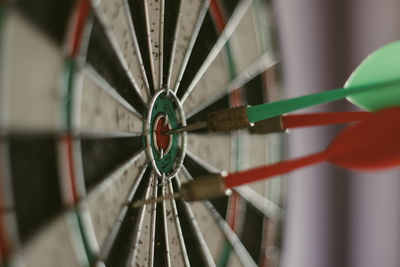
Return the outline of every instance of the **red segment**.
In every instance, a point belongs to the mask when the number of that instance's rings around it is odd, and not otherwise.
[[[84,29],[86,22],[87,17],[89,16],[90,10],[90,1],[88,0],[80,0],[77,4],[77,5],[73,14],[70,27],[70,48],[69,46],[70,51],[68,52],[69,56],[74,57],[78,54],[79,49]]]
[[[217,0],[211,0],[210,3],[210,9],[209,7],[210,12],[215,24],[218,33],[221,33],[225,27],[226,25],[226,20],[222,10]]]
[[[166,134],[166,133],[169,129],[170,131],[169,124],[166,124],[165,126],[165,116],[164,116],[159,119],[155,128],[156,138],[156,143],[157,147],[161,150],[162,148],[164,151],[168,148],[170,139],[169,135]]]

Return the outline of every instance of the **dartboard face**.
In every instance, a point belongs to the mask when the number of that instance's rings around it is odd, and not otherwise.
[[[244,169],[281,160],[282,141],[279,135],[262,136],[250,134],[247,130],[215,134],[204,130],[168,135],[163,134],[168,130],[206,119],[208,112],[243,105],[252,105],[280,99],[276,29],[270,1],[262,0],[81,0],[37,1],[19,0],[0,4],[0,206],[0,266],[112,266],[278,266],[284,182],[281,178],[237,188],[227,197],[189,203],[179,198],[133,207],[132,202],[170,195],[178,191],[182,184],[209,174]]]

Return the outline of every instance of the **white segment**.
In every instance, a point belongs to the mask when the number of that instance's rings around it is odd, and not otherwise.
[[[184,266],[190,266],[186,253],[186,248],[184,242],[183,237],[176,206],[174,198],[170,200],[165,200],[164,203],[166,228],[168,235],[168,243],[170,260],[171,266],[177,267]],[[166,181],[164,186],[165,190],[165,195],[173,194],[172,182],[170,180]]]
[[[285,182],[286,182],[285,175],[280,176],[275,178],[267,181],[267,191],[265,196],[279,206],[283,204],[285,195],[283,191],[285,187],[286,189]],[[284,159],[282,150],[283,144],[282,145],[283,140],[282,136],[278,134],[271,134],[267,136],[268,140],[269,154],[269,159],[268,163],[270,164],[282,161]]]
[[[227,266],[237,267],[241,266],[245,266],[240,259],[237,254],[232,251],[230,252],[232,253],[230,253],[228,261]]]
[[[196,87],[198,83],[205,73],[210,67],[210,65],[214,63],[216,57],[220,54],[229,38],[235,30],[240,21],[252,2],[252,0],[240,0],[235,9],[235,10],[230,18],[223,31],[219,37],[217,41],[211,50],[193,79],[191,83],[188,87],[184,95],[180,101],[185,102],[188,97]]]
[[[170,247],[171,245],[173,250],[175,248],[172,247],[178,245],[176,244],[170,244],[170,241],[175,237],[173,232],[171,237],[169,233],[171,227],[167,227],[169,226],[167,215],[169,216],[171,212],[171,210],[167,210],[167,205],[165,200],[163,201],[162,202],[162,214],[158,214],[162,216],[164,227],[163,227],[165,246],[164,253],[165,265],[169,267],[174,266],[172,265],[171,264],[171,260]],[[164,196],[168,193],[167,192],[166,181],[164,180],[162,183],[161,195]]]
[[[117,218],[132,188],[132,186],[138,177],[141,170],[147,161],[145,153],[141,152],[140,154],[135,156],[121,167],[104,180],[101,184],[88,194],[87,199],[87,206],[92,218],[94,232],[98,243],[101,248],[109,234],[110,234]]]
[[[284,213],[283,209],[281,208],[272,201],[261,195],[256,192],[249,187],[247,186],[243,186],[235,188],[235,191],[240,194],[240,195],[245,201],[245,202],[249,203],[263,214],[265,218],[269,218],[277,216],[282,216]]]
[[[4,51],[3,55],[4,62],[2,62],[3,68],[0,89],[0,127],[11,129],[36,130],[47,130],[49,131],[61,129],[62,119],[63,119],[61,110],[63,105],[61,101],[60,88],[62,81],[63,60],[62,51],[46,36],[29,21],[24,18],[17,12],[10,10],[6,17],[3,25],[4,29],[0,37],[4,43]]]
[[[241,166],[241,170],[244,170],[259,166],[266,165],[269,161],[269,145],[267,141],[267,137],[264,135],[251,135],[247,133],[243,132],[241,136],[241,160],[242,158]],[[260,181],[247,185],[252,189],[261,195],[265,197],[266,189],[266,185],[269,180],[264,181]]]
[[[107,28],[115,38],[117,44],[120,51],[118,51],[126,62],[127,66],[136,84],[134,84],[140,92],[146,104],[149,98],[149,90],[144,68],[140,53],[140,52],[133,26],[129,8],[126,0],[100,0],[96,10],[102,18]]]
[[[200,202],[191,202],[190,204],[194,213],[194,216],[200,227],[207,244],[212,254],[214,252],[219,248],[220,250],[225,242],[229,242],[233,249],[232,252],[235,253],[241,263],[237,266],[256,266],[256,264],[252,258],[239,239],[227,223],[216,210],[212,204],[207,200]],[[193,179],[184,167],[183,169],[184,175],[179,177],[183,183]],[[216,240],[220,240],[219,235],[215,241],[214,239],[216,237],[211,234],[218,234],[218,232],[213,225],[217,225],[216,226],[226,241],[219,242],[219,244],[216,244]],[[213,255],[214,259],[218,260],[221,252],[219,250],[219,254]],[[196,216],[196,211],[198,212]]]
[[[138,230],[138,236],[135,244],[134,245],[134,249],[130,265],[128,266],[152,266],[152,259],[153,257],[151,248],[153,247],[153,236],[154,226],[152,223],[153,216],[155,212],[155,209],[153,209],[153,203],[148,203],[150,204],[145,205],[143,212],[144,213]],[[150,179],[151,179],[145,198],[146,199],[155,198],[157,193],[156,177],[152,174]]]
[[[241,146],[240,150],[242,155],[241,170],[244,170],[256,167],[270,164],[278,162],[282,160],[282,142],[280,134],[270,134],[265,136],[261,135],[251,135],[244,131],[241,133]],[[283,176],[278,176],[272,179],[269,179],[248,184],[247,186],[259,195],[272,201],[276,204],[280,204],[282,195]]]
[[[243,265],[247,266],[248,267],[252,266],[256,267],[256,264],[240,240],[230,227],[228,224],[221,216],[210,202],[206,200],[207,201],[203,201],[204,205],[206,206],[221,229],[224,232],[225,236],[236,253]]]
[[[213,218],[209,213],[208,209],[204,205],[203,203],[199,202],[194,202],[190,204],[195,218],[198,223],[201,232],[214,260],[218,261],[223,246],[226,241],[224,234],[221,230],[218,225]]]
[[[216,90],[225,88],[230,81],[229,72],[229,67],[226,55],[226,51],[224,48],[216,57],[212,63],[199,81],[194,89],[191,93],[187,98],[183,104],[184,111],[187,113],[197,105],[205,100],[214,94]]]
[[[195,219],[198,224],[200,231],[209,250],[215,262],[218,262],[221,251],[223,246],[226,241],[224,234],[210,213],[207,207],[201,202],[190,202],[189,204],[192,210]],[[181,182],[184,183],[189,181],[187,177],[181,171],[178,176]]]
[[[270,52],[265,52],[262,56],[258,58],[242,72],[238,74],[234,78],[229,81],[229,83],[220,88],[215,88],[209,95],[202,97],[196,104],[196,99],[193,99],[192,107],[194,106],[190,111],[185,114],[188,119],[202,109],[211,104],[225,95],[229,93],[242,86],[255,77],[264,71],[274,66],[277,62],[276,57],[272,56]],[[200,92],[197,93],[200,94]]]
[[[62,267],[81,266],[88,265],[87,259],[85,254],[82,240],[80,236],[75,215],[71,214],[67,214],[57,218],[48,225],[41,231],[36,234],[28,243],[23,246],[21,253],[27,266],[34,267],[53,267],[55,266]]]
[[[258,10],[259,5],[258,1],[253,1],[250,7],[245,6],[245,0],[240,3],[243,7],[241,12],[246,11],[241,17],[235,15],[234,19],[229,21],[227,27],[235,23],[235,19],[240,20],[229,39],[229,43],[235,71],[235,77],[230,77],[228,61],[221,65],[221,58],[226,57],[228,50],[223,47],[214,60],[208,63],[209,65],[202,75],[203,66],[201,68],[182,99],[183,101],[183,106],[188,118],[196,112],[218,99],[227,93],[238,88],[263,71],[275,64],[276,60],[273,51],[267,50],[271,47],[265,44],[270,42],[264,38],[271,38],[271,32],[269,27],[265,29],[261,28],[265,24],[259,25],[265,21],[260,16],[268,13],[265,5],[260,5],[263,10]],[[225,29],[220,38],[224,37]],[[260,32],[267,32],[261,36]],[[203,65],[209,61],[207,59]]]
[[[169,88],[176,91],[178,86],[177,82],[181,79],[199,31],[207,9],[209,2],[208,0],[182,0],[181,2],[180,11],[177,23],[177,28],[175,34],[175,42],[171,57],[170,70],[168,84]]]
[[[253,6],[247,9],[229,40],[236,76],[243,76],[243,73],[248,73],[250,66],[257,62],[257,69],[256,73],[269,67],[272,64],[262,64],[259,60],[263,55],[262,49],[258,35],[257,20],[254,8],[255,3],[253,1]],[[230,76],[227,55],[228,50],[224,48],[219,53],[196,85],[191,93],[187,98],[183,105],[186,113],[190,113],[195,107],[211,98],[219,97],[230,90],[230,82],[236,79]],[[262,61],[269,62],[271,57],[264,57]],[[242,85],[234,84],[239,86],[233,89],[235,89]]]
[[[257,22],[254,8],[250,7],[245,14],[234,32],[231,37],[229,43],[231,47],[232,56],[235,64],[235,69],[237,74],[241,72],[252,63],[258,59],[262,54],[261,46],[257,37],[258,33],[255,22]],[[253,2],[254,7],[255,2]]]
[[[151,62],[152,70],[154,85],[155,90],[158,90],[160,87],[162,79],[163,61],[163,38],[164,16],[164,0],[143,0],[145,7],[146,20],[148,39],[148,43]]]
[[[261,50],[264,51],[270,50],[272,47],[272,43],[276,37],[273,36],[272,23],[273,19],[272,18],[272,10],[267,1],[259,0],[255,0],[252,6],[255,17],[256,22],[255,24],[257,29],[257,33],[256,35],[258,39],[261,46]]]
[[[90,133],[136,133],[138,134],[142,132],[142,121],[140,118],[128,104],[103,80],[91,69],[87,69],[82,72],[82,79],[76,89],[82,91],[75,94],[81,97],[75,101],[79,107],[74,109],[75,115],[75,127],[79,132]]]
[[[216,267],[215,262],[201,232],[199,225],[194,216],[193,212],[189,203],[184,201],[183,200],[184,207],[189,217],[189,221],[192,227],[197,240],[199,242],[200,248],[200,252],[202,255],[202,257],[208,267]],[[186,182],[189,180],[188,179],[182,170],[186,168],[182,167],[179,171],[177,176],[175,178],[180,189],[182,182]]]
[[[192,153],[206,162],[220,170],[231,171],[233,167],[231,163],[231,156],[233,152],[231,144],[231,136],[228,134],[190,134],[190,132],[187,136],[187,149]]]
[[[151,205],[151,221],[150,230],[151,228],[150,235],[150,242],[149,261],[149,266],[153,266],[154,264],[155,243],[156,231],[157,208],[158,203],[154,202]],[[156,198],[158,195],[158,180],[156,176],[153,180],[153,198]]]

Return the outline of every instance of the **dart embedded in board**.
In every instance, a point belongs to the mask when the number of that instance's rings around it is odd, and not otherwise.
[[[295,159],[284,161],[269,165],[257,167],[252,169],[224,175],[218,174],[213,174],[208,176],[200,177],[183,185],[177,194],[157,199],[151,199],[144,201],[139,201],[132,206],[136,207],[155,201],[161,201],[167,198],[181,197],[186,201],[193,201],[217,197],[225,194],[226,190],[239,186],[287,173],[291,171],[321,162],[327,161],[338,166],[349,169],[358,170],[376,170],[394,167],[400,164],[400,142],[398,138],[400,135],[400,107],[394,107],[381,110],[370,115],[367,119],[346,128],[335,138],[325,150],[314,154]]]
[[[286,113],[321,104],[339,100],[345,98],[360,107],[369,111],[377,110],[388,107],[400,105],[400,69],[399,65],[400,59],[400,40],[389,44],[379,49],[366,58],[356,69],[352,74],[346,83],[344,88],[341,88],[279,101],[252,106],[245,106],[227,109],[209,113],[206,121],[198,122],[191,125],[185,126],[168,131],[167,134],[172,134],[184,131],[190,131],[205,128],[214,132],[228,131],[252,127],[254,123],[269,119],[274,120],[279,120],[279,117]]]
[[[278,132],[284,132],[287,130],[304,127],[319,126],[326,125],[347,123],[361,121],[369,117],[372,113],[365,111],[357,111],[353,112],[329,112],[321,113],[299,114],[287,114],[256,122],[253,127],[249,128],[250,133],[257,134],[264,134]]]

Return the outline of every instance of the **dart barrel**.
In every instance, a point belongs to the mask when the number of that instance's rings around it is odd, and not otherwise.
[[[282,121],[282,116],[276,116],[278,117],[274,117],[267,119],[261,121],[255,122],[253,127],[249,128],[250,133],[255,134],[265,134],[269,133],[282,132],[286,130],[283,126]]]
[[[191,181],[182,185],[180,193],[182,197],[185,201],[195,201],[199,200],[210,199],[226,195],[227,188],[224,183],[222,175],[216,174],[215,175],[211,175],[200,178],[196,180]]]
[[[251,123],[248,121],[246,110],[247,106],[241,106],[234,108],[226,109],[215,112],[210,113],[207,118],[207,122],[208,128],[212,131],[229,131],[246,128],[251,127]]]

